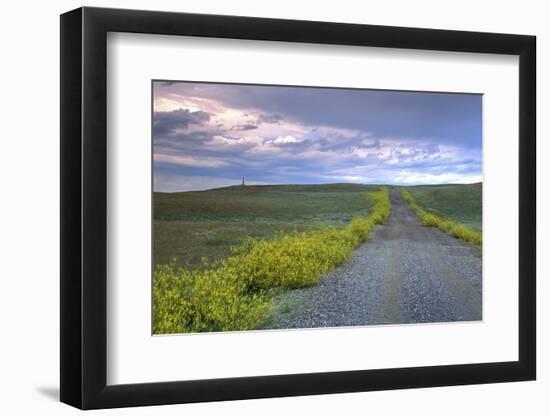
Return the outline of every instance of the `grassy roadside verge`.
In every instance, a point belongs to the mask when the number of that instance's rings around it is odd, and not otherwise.
[[[481,249],[482,245],[482,234],[481,232],[467,227],[453,220],[448,219],[438,214],[425,210],[417,205],[414,199],[409,192],[401,189],[401,196],[406,200],[410,207],[415,213],[423,226],[431,227],[435,227],[457,238],[465,241]]]
[[[265,318],[273,303],[272,290],[297,288],[313,285],[324,273],[346,261],[354,249],[367,240],[374,225],[387,222],[390,211],[389,193],[386,189],[367,194],[372,206],[372,213],[366,217],[356,217],[346,226],[340,229],[331,227],[312,232],[281,234],[270,240],[247,240],[239,246],[232,248],[232,256],[213,264],[205,264],[204,268],[192,270],[176,267],[174,263],[159,266],[154,273],[153,284],[153,330],[155,334],[242,330],[253,329]]]

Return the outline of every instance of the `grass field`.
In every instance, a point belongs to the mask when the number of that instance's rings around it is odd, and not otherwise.
[[[155,195],[155,212],[161,219],[155,219],[166,227],[172,224],[188,223],[180,229],[184,236],[178,240],[177,250],[192,252],[191,262],[159,262],[155,269],[153,283],[153,332],[157,334],[192,332],[244,330],[256,328],[266,320],[273,304],[274,296],[284,290],[314,285],[323,274],[346,261],[354,250],[367,240],[374,226],[386,222],[390,213],[389,191],[385,188],[360,186],[334,185],[328,186],[233,187],[203,192]],[[215,246],[219,247],[214,259],[200,259],[209,253],[212,236],[203,231],[213,231],[212,224],[223,226],[240,224],[240,234],[232,235],[227,227]],[[162,243],[165,252],[170,252],[169,241],[160,233],[156,232],[155,240]],[[189,230],[197,233],[195,240],[189,236]]]
[[[202,267],[201,258],[207,255],[210,262],[220,260],[230,255],[230,247],[241,244],[246,236],[257,238],[271,238],[279,232],[288,233],[294,231],[302,232],[318,230],[326,226],[343,227],[351,221],[353,217],[366,217],[370,212],[370,203],[364,192],[378,190],[380,186],[351,184],[318,185],[237,186],[203,191],[175,193],[154,193],[154,265],[167,264],[176,258],[176,266],[184,266],[191,269]]]
[[[482,183],[476,183],[474,184],[440,185],[401,187],[405,190],[410,193],[417,205],[426,211],[434,213],[455,221],[475,230],[482,231]]]
[[[268,317],[276,295],[288,290],[314,285],[323,274],[346,261],[354,250],[367,240],[374,225],[386,223],[391,210],[388,187],[373,185],[345,184],[322,185],[235,186],[204,191],[154,194],[154,248],[153,311],[154,333],[170,333],[245,330],[258,328]],[[423,225],[437,227],[459,238],[481,246],[481,184],[467,185],[402,187],[402,194],[420,217]],[[472,231],[463,224],[476,229]]]

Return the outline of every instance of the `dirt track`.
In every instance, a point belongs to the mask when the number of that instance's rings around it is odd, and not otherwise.
[[[434,228],[422,227],[414,214],[396,190],[392,190],[390,196],[392,207],[387,225],[377,226],[369,241],[359,248],[347,263],[327,274],[317,286],[288,292],[275,309],[269,328],[298,328],[455,321],[482,320],[482,264],[479,250]]]

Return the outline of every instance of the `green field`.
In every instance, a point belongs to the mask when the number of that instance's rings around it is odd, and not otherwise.
[[[275,300],[286,291],[313,285],[327,272],[345,262],[357,247],[367,240],[375,225],[386,223],[391,209],[388,186],[351,184],[317,185],[236,186],[202,191],[171,193],[154,193],[154,255],[155,269],[153,283],[153,330],[155,334],[256,329],[268,322]],[[401,187],[402,193],[425,226],[435,226],[456,237],[481,247],[481,233],[467,229],[462,225],[481,230],[481,184],[458,185]]]
[[[475,230],[482,231],[482,183],[476,183],[474,184],[444,185],[414,186],[408,187],[401,187],[410,193],[418,206],[427,211],[435,213],[464,225]]]
[[[326,226],[337,227],[344,227],[355,217],[364,217],[370,214],[370,205],[366,191],[377,191],[381,186],[352,184],[325,184],[317,185],[236,186],[203,191],[172,193],[154,193],[154,265],[167,264],[176,258],[176,265],[188,268],[201,268],[201,257],[207,256],[210,262],[229,257],[231,246],[240,244],[245,237],[262,238],[271,238],[279,232],[287,233],[295,230],[300,232],[318,230]]]
[[[190,332],[245,330],[257,328],[267,319],[275,298],[282,291],[314,285],[325,273],[348,260],[353,251],[367,240],[375,225],[386,223],[390,213],[389,189],[377,187],[333,185],[319,186],[233,187],[202,192],[155,195],[155,215],[161,218],[155,220],[155,245],[161,246],[168,260],[177,258],[178,262],[158,262],[154,272],[153,285],[153,333],[160,334]],[[158,231],[159,224],[169,232],[171,224],[178,225],[178,235],[172,232],[167,240],[162,228]],[[215,236],[216,228],[224,232]],[[184,256],[177,257],[176,251]]]

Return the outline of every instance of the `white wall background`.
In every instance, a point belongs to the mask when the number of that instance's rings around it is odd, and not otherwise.
[[[59,14],[82,5],[78,1],[60,0],[54,3],[33,1],[4,3],[0,27],[1,57],[0,116],[2,120],[0,174],[2,197],[0,208],[0,317],[2,336],[0,347],[0,410],[3,415],[75,415],[78,411],[58,402],[59,294],[59,166]],[[335,415],[380,415],[439,416],[496,415],[503,416],[523,414],[533,416],[547,415],[550,409],[546,394],[550,389],[550,365],[545,353],[549,351],[550,329],[546,322],[550,315],[550,285],[546,279],[550,272],[550,263],[542,257],[550,250],[550,225],[539,213],[550,212],[550,193],[542,188],[550,179],[550,167],[541,163],[550,158],[550,148],[541,140],[548,132],[548,123],[544,118],[550,88],[543,72],[549,73],[550,34],[544,2],[533,0],[513,1],[463,1],[450,3],[426,0],[385,2],[342,0],[335,2],[281,0],[266,2],[251,0],[205,0],[189,3],[173,0],[144,0],[98,1],[88,0],[88,6],[116,7],[349,22],[388,25],[533,34],[538,37],[539,237],[539,326],[539,377],[537,382],[291,398],[99,411],[93,415],[165,416],[170,415],[224,416]]]

